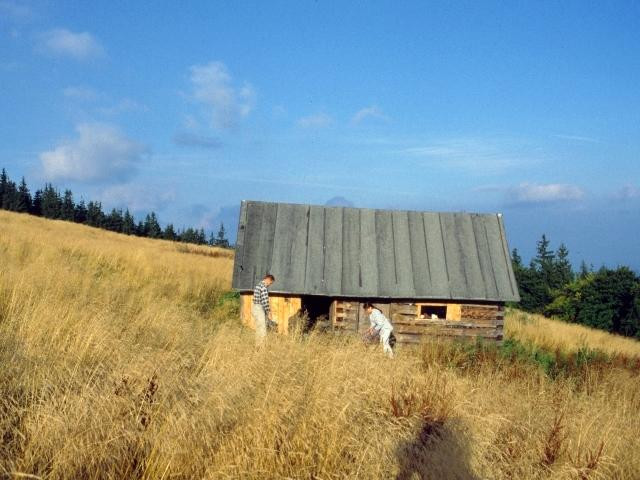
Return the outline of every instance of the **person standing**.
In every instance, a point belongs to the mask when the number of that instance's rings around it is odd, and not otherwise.
[[[370,327],[367,332],[370,335],[378,334],[380,337],[380,341],[383,347],[383,352],[392,359],[394,356],[393,350],[390,344],[390,337],[392,336],[393,328],[392,324],[390,322],[382,312],[370,303],[366,303],[362,306],[369,317],[370,323]]]
[[[268,288],[275,282],[275,276],[268,274],[255,286],[254,290],[252,306],[252,316],[255,322],[256,340],[257,343],[262,343],[267,333],[267,318],[270,322],[273,321],[269,303],[269,297]]]

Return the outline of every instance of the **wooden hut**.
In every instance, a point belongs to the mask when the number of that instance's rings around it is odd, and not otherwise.
[[[241,316],[245,324],[252,325],[250,309],[253,288],[267,272],[273,274],[277,280],[270,289],[271,307],[280,332],[287,333],[291,317],[304,309],[313,319],[326,314],[332,327],[356,332],[365,330],[370,324],[361,306],[366,300],[375,303],[392,322],[397,339],[402,342],[419,342],[422,334],[480,337],[501,340],[505,302],[518,302],[519,298],[501,214],[480,214],[382,210],[243,201],[241,205],[232,286],[241,293]]]

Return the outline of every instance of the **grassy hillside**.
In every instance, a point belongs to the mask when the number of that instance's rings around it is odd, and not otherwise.
[[[77,225],[0,212],[0,476],[19,478],[460,478],[608,478],[633,479],[640,470],[640,376],[638,343],[578,327],[510,311],[505,329],[513,340],[512,350],[453,347],[443,342],[431,342],[418,349],[400,349],[394,361],[385,360],[378,348],[367,348],[355,339],[316,335],[305,337],[270,337],[266,349],[255,349],[252,333],[238,326],[236,301],[227,294],[233,261],[226,251],[122,236]],[[542,350],[573,359],[572,367],[550,376],[537,360]],[[601,356],[582,355],[594,347],[603,352]]]

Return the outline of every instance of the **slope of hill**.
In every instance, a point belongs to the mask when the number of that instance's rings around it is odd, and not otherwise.
[[[548,376],[537,364],[519,356],[506,357],[496,348],[470,352],[438,342],[427,343],[420,349],[401,349],[393,362],[354,339],[315,334],[305,337],[270,337],[266,349],[255,349],[253,336],[238,325],[236,300],[228,294],[232,264],[230,252],[118,235],[77,225],[0,212],[0,476],[36,478],[519,478],[636,478],[640,467],[640,378],[631,358],[639,352],[637,343],[575,330],[570,326],[513,312],[507,318],[507,333],[522,342],[572,353],[587,345],[630,360],[626,363],[582,363],[564,375]]]

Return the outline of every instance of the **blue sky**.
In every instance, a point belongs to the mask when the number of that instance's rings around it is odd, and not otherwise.
[[[128,206],[140,215],[154,209],[164,223],[217,230],[220,221],[234,230],[240,199],[322,204],[335,203],[364,207],[504,213],[509,241],[528,261],[542,232],[548,234],[554,248],[565,241],[576,266],[583,259],[595,266],[626,264],[640,271],[640,250],[636,245],[640,222],[640,3],[636,2],[178,2],[30,2],[0,0],[0,163],[15,180],[24,175],[33,189],[48,180],[88,199],[100,199],[106,208]]]

